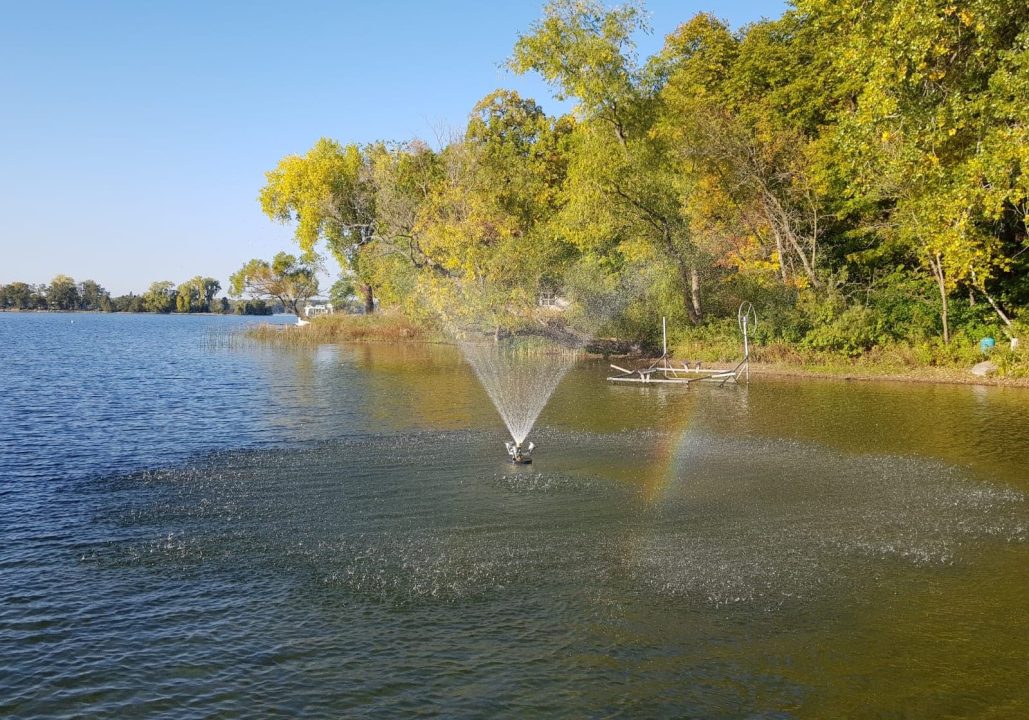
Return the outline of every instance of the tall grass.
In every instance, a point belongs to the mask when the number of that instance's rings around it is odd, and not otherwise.
[[[988,354],[981,353],[972,335],[958,332],[948,345],[936,338],[917,341],[885,341],[858,352],[846,348],[834,349],[815,347],[805,341],[791,342],[775,338],[751,338],[751,361],[756,363],[834,373],[883,374],[941,373],[951,371],[964,375],[975,363],[991,359],[998,367],[996,376],[1011,378],[1029,378],[1029,348],[1010,349],[1005,341]],[[685,361],[733,363],[742,357],[742,342],[735,323],[724,322],[679,330],[669,344],[676,358]]]
[[[437,342],[442,339],[438,330],[429,326],[417,324],[396,313],[380,313],[368,315],[338,314],[316,317],[307,326],[262,324],[248,328],[243,332],[249,339],[283,346],[305,346],[357,341],[362,342]]]

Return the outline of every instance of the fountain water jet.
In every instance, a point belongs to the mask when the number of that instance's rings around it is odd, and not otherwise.
[[[532,447],[522,447],[536,420],[563,377],[578,357],[575,351],[556,344],[535,340],[507,340],[497,343],[460,342],[459,346],[502,418],[514,442],[514,451],[509,446],[509,454],[515,463],[527,463]]]

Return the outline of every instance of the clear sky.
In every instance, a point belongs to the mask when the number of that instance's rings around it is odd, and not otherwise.
[[[115,294],[144,291],[153,280],[182,281],[200,273],[222,281],[247,259],[294,248],[291,228],[271,222],[261,212],[256,199],[265,175],[284,154],[303,153],[321,136],[352,142],[419,137],[433,143],[439,130],[462,128],[474,102],[500,86],[537,98],[551,113],[560,109],[538,78],[514,76],[501,68],[517,37],[541,16],[542,0],[369,0],[365,2],[245,2],[0,0],[0,282],[44,283],[59,273],[98,281]],[[652,34],[638,39],[641,57],[654,53],[671,30],[697,12],[707,10],[737,26],[763,18],[779,17],[787,5],[781,0],[649,0]]]

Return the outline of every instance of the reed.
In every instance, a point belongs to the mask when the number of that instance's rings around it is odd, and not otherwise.
[[[359,315],[339,314],[317,317],[307,326],[262,324],[247,328],[245,335],[252,340],[284,346],[305,346],[357,341],[364,342],[436,342],[441,339],[438,332],[432,327],[415,323],[397,314],[389,312],[369,315]]]

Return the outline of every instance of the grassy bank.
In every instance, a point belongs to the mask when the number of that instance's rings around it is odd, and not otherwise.
[[[430,327],[417,324],[396,313],[380,313],[372,315],[361,315],[339,314],[316,317],[307,326],[264,324],[256,325],[246,330],[247,337],[254,340],[282,345],[309,346],[347,342],[443,342],[440,332]]]
[[[980,352],[977,346],[970,343],[945,345],[936,341],[917,344],[895,343],[873,347],[858,354],[823,351],[783,342],[757,343],[751,345],[751,358],[754,371],[766,373],[863,379],[893,379],[940,382],[995,383],[1029,386],[1029,352],[1023,349],[1013,350],[1006,344],[996,347],[987,355]],[[707,363],[732,363],[738,361],[742,353],[739,340],[703,338],[694,337],[681,340],[674,345],[676,358]],[[987,377],[979,377],[971,374],[971,367],[987,359],[996,365],[996,370]]]

